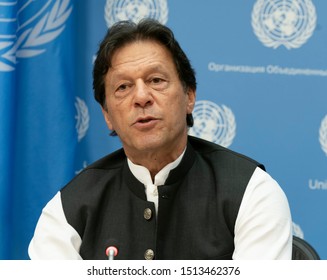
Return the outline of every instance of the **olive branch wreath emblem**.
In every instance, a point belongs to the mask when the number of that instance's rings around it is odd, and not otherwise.
[[[168,17],[168,9],[167,0],[141,0],[135,1],[113,0],[107,0],[105,7],[105,19],[108,27],[112,26],[116,21],[123,20],[132,20],[136,21],[142,18],[146,17],[150,17],[155,19],[159,21],[163,24],[166,24]],[[129,6],[135,14],[134,15],[128,10]]]
[[[229,147],[232,143],[235,137],[236,133],[236,124],[235,117],[231,109],[224,105],[219,106],[213,102],[205,100],[201,100],[196,102],[194,112],[193,110],[194,118],[195,122],[193,127],[189,131],[190,135],[198,136],[203,137],[201,130],[197,124],[197,119],[201,121],[201,115],[206,113],[206,116],[216,120],[221,119],[216,116],[220,115],[224,119],[225,123],[225,129],[217,136],[217,129],[215,132],[211,132],[212,141],[220,145],[225,147]],[[214,110],[207,111],[207,108],[214,108]],[[221,123],[217,123],[217,125],[221,125]]]
[[[324,151],[327,157],[327,114],[323,119],[321,123],[320,129],[319,132],[319,140],[323,151]]]
[[[293,0],[297,2],[299,1],[303,1],[306,6],[307,12],[307,18],[308,20],[305,29],[297,36],[293,38],[288,40],[284,38],[283,40],[276,40],[272,38],[265,32],[260,20],[261,16],[262,7],[268,2],[264,0],[257,0],[254,6],[251,19],[251,22],[254,32],[258,38],[265,46],[274,48],[275,49],[282,45],[284,45],[288,49],[294,48],[298,48],[304,44],[312,35],[316,27],[316,23],[317,19],[315,8],[311,0],[295,0]]]
[[[86,104],[81,98],[77,97],[76,98],[75,106],[77,113],[77,114],[75,117],[77,121],[76,124],[75,128],[76,128],[78,138],[78,142],[80,142],[85,136],[89,127],[89,122],[90,120],[88,108]]]
[[[49,10],[52,1],[50,0],[33,16],[18,26],[16,40],[0,42],[0,51],[4,50],[0,57],[4,59],[0,64],[0,71],[11,71],[15,70],[15,65],[17,62],[17,58],[27,58],[36,56],[44,52],[46,48],[41,47],[58,37],[65,28],[65,24],[72,11],[72,5],[70,4],[70,0],[57,0]],[[39,18],[33,26],[29,27],[31,22],[37,20],[35,19]],[[26,4],[30,4],[30,1]]]

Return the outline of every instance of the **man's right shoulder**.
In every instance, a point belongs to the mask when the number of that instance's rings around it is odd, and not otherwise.
[[[120,149],[106,156],[99,159],[85,168],[84,170],[99,169],[103,169],[107,170],[110,169],[114,169],[118,168],[122,166],[126,159],[126,156],[123,149]]]
[[[124,164],[126,163],[126,156],[122,148],[104,157],[99,159],[93,163],[88,166],[79,173],[67,184],[61,189],[62,193],[64,191],[77,189],[81,191],[88,189],[98,188],[102,185],[116,177],[122,169]]]

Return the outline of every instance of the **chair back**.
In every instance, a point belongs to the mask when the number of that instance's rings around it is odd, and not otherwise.
[[[292,260],[320,260],[320,258],[318,254],[314,248],[306,241],[303,239],[296,236],[293,236],[292,255]]]

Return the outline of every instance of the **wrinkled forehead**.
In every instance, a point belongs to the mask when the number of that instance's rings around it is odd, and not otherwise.
[[[112,55],[111,60],[112,65],[119,63],[130,62],[140,63],[144,63],[148,61],[164,59],[172,59],[172,55],[168,48],[156,41],[152,40],[137,40],[139,41],[134,41],[124,45],[114,51]]]
[[[138,45],[139,46],[145,45],[143,46],[152,45],[153,49],[157,49],[160,50],[165,53],[168,57],[172,58],[172,53],[167,46],[166,47],[163,43],[156,39],[150,38],[132,38],[134,39],[127,40],[115,46],[108,54],[108,60],[109,68],[112,67],[113,61],[117,56],[118,53],[119,55],[129,49],[134,48]]]

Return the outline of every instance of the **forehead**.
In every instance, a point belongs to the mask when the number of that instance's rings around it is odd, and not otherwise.
[[[159,42],[152,40],[138,40],[126,44],[119,48],[113,53],[111,61],[111,67],[113,70],[117,68],[124,67],[128,67],[145,66],[154,64],[158,64],[174,66],[175,65],[171,54],[169,50]]]

